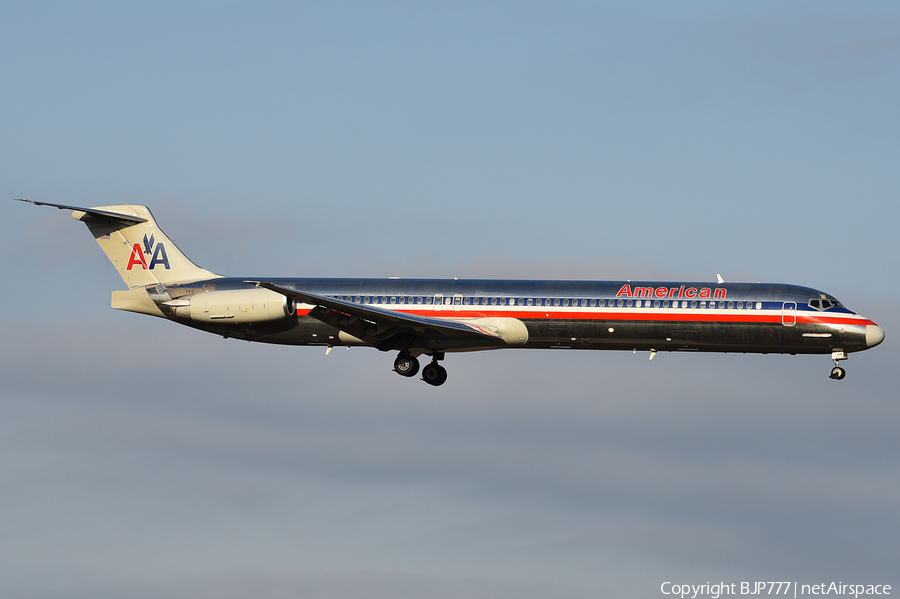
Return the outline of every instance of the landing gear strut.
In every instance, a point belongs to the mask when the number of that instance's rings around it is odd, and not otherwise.
[[[836,380],[842,380],[846,375],[846,371],[839,365],[839,361],[848,359],[847,353],[842,350],[834,350],[832,353],[832,359],[835,365],[831,371],[830,378]]]

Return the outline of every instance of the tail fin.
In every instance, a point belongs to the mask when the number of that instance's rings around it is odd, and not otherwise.
[[[120,205],[91,208],[84,208],[22,200],[39,205],[44,205],[73,211],[73,217],[85,223],[126,284],[131,288],[163,283],[185,282],[221,277],[194,264],[182,253],[157,225],[148,208],[140,205]]]

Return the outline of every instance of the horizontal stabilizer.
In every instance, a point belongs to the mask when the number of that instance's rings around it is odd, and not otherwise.
[[[16,200],[30,203],[40,206],[48,206],[66,210],[71,210],[77,212],[82,212],[97,220],[119,223],[128,225],[147,222],[147,219],[140,217],[91,208],[78,207],[65,205],[33,201],[26,199],[18,199]]]

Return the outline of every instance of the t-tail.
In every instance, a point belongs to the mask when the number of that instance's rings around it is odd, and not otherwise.
[[[22,200],[37,205],[49,206],[73,211],[72,217],[85,223],[100,246],[128,287],[133,289],[154,285],[210,279],[220,276],[198,266],[189,260],[157,225],[149,209],[140,205],[120,205],[86,208]]]

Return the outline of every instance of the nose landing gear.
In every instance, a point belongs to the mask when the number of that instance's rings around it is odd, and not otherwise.
[[[836,380],[842,380],[846,375],[845,369],[840,366],[838,361],[848,359],[847,353],[842,350],[834,350],[831,357],[835,365],[831,371],[830,378]]]

